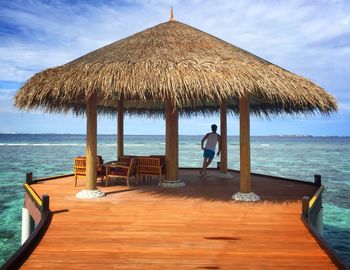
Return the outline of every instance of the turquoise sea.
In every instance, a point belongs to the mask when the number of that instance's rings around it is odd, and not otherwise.
[[[251,151],[252,161],[252,171],[260,173],[310,181],[313,181],[314,174],[321,174],[323,182],[326,187],[324,194],[324,220],[325,238],[344,261],[350,262],[350,137],[273,137],[252,137]],[[72,172],[73,157],[85,154],[85,135],[69,135],[47,134],[43,135],[25,134],[18,134],[12,135],[0,134],[0,265],[19,248],[21,233],[21,210],[23,202],[23,191],[22,187],[26,172],[33,172],[34,177],[42,177],[63,174]],[[164,136],[142,136],[125,136],[125,153],[139,155],[164,154],[165,150]],[[200,148],[201,136],[180,136],[180,167],[200,167],[202,159],[202,152]],[[98,135],[98,153],[103,156],[105,161],[116,159],[116,135]],[[237,136],[228,137],[229,167],[235,169],[239,169],[239,141]],[[213,163],[215,165],[218,158]]]

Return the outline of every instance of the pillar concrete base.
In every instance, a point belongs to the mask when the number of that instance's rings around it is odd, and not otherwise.
[[[76,194],[76,198],[83,199],[91,199],[103,197],[105,196],[105,193],[97,189],[95,190],[88,190],[84,189]]]
[[[255,202],[260,201],[260,197],[254,193],[253,192],[247,193],[236,192],[232,197],[232,199],[236,201],[251,202]]]
[[[169,181],[166,180],[161,182],[160,181],[159,186],[160,186],[164,188],[177,188],[186,186],[186,184],[183,180]]]

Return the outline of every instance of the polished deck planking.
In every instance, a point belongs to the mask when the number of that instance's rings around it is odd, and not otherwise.
[[[83,178],[79,181],[78,186],[74,189],[74,178],[70,177],[38,183],[33,186],[39,194],[46,193],[50,195],[51,208],[55,213],[48,231],[38,246],[23,266],[24,269],[50,268],[55,269],[111,269],[243,269],[264,269],[268,268],[285,269],[310,267],[320,269],[332,269],[336,268],[328,256],[319,246],[300,220],[301,205],[300,198],[305,195],[313,195],[316,187],[298,182],[282,181],[260,176],[252,176],[253,191],[260,195],[264,201],[257,203],[232,203],[231,195],[239,190],[239,175],[234,172],[234,180],[221,180],[214,177],[215,171],[211,171],[209,176],[201,179],[197,170],[180,170],[180,177],[188,183],[185,188],[165,189],[156,186],[156,180],[139,187],[112,186],[99,188],[107,193],[106,197],[93,200],[77,200],[74,195],[84,187]]]

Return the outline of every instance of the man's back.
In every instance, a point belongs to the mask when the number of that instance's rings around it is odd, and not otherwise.
[[[218,134],[215,132],[211,132],[213,133],[208,133],[207,141],[206,144],[205,149],[207,149],[211,150],[215,152],[216,145],[218,141]]]

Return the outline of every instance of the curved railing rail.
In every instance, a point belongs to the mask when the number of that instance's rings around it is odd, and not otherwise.
[[[38,208],[38,209],[42,210],[41,209],[43,205],[43,201],[37,194],[31,186],[27,183],[26,182],[23,186],[23,187],[28,195],[29,195],[32,200]]]
[[[26,178],[26,182],[23,187],[25,191],[24,198],[24,206],[22,210],[22,246],[18,249],[16,253],[11,256],[1,268],[3,270],[8,270],[19,269],[29,256],[40,241],[45,233],[51,221],[52,213],[49,208],[49,196],[45,194],[40,197],[31,186],[32,182],[32,173],[28,173]]]
[[[344,269],[348,270],[349,266],[345,265],[339,257],[324,239],[323,236],[323,216],[322,195],[325,187],[321,183],[321,175],[315,175],[314,180],[314,184],[319,187],[318,189],[311,199],[307,196],[302,197],[302,211],[301,218],[304,224],[319,244],[337,266],[340,269]]]

